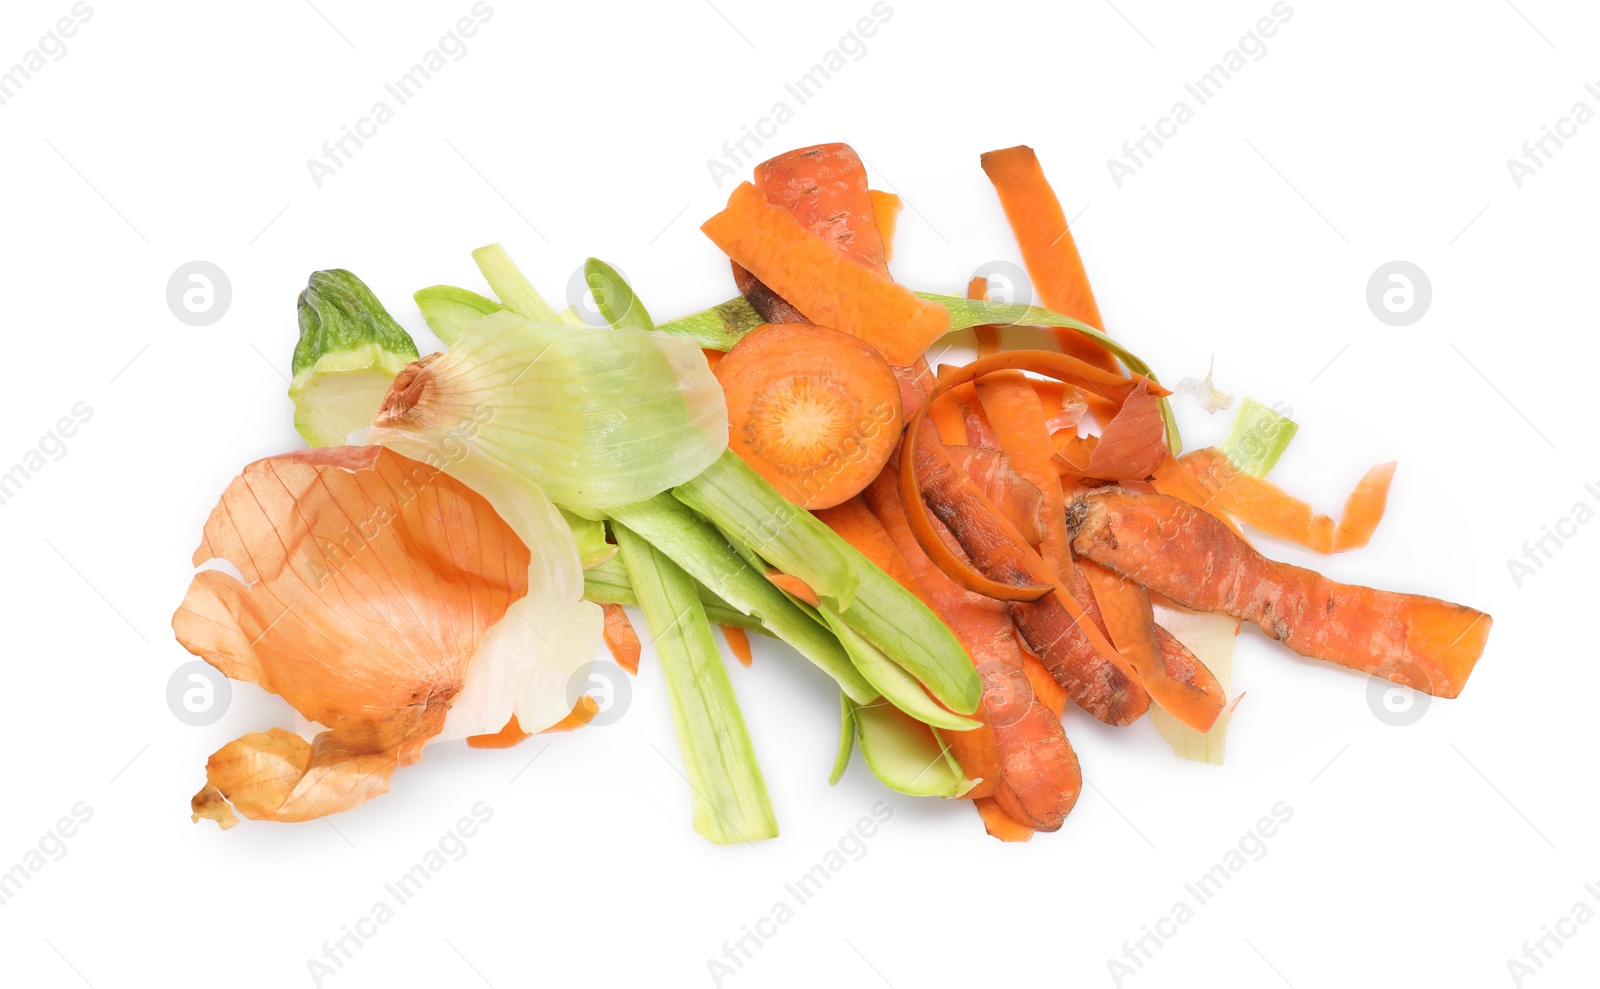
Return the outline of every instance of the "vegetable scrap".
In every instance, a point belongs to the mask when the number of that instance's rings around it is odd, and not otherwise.
[[[1185,453],[1167,387],[1121,337],[1108,334],[1065,211],[1034,151],[1021,145],[980,156],[1040,304],[994,301],[982,276],[952,294],[912,291],[891,276],[900,198],[872,187],[862,158],[846,143],[791,150],[759,165],[700,228],[727,260],[738,295],[694,314],[659,323],[613,266],[588,258],[583,273],[606,326],[552,307],[499,244],[471,252],[489,293],[441,283],[418,290],[413,301],[443,348],[424,354],[365,283],[346,269],[315,271],[298,301],[299,338],[289,363],[295,427],[310,448],[249,463],[222,494],[193,559],[198,571],[172,622],[178,642],[223,673],[281,696],[305,729],[249,732],[210,755],[193,819],[296,822],[355,809],[381,794],[435,742],[495,749],[608,722],[588,680],[600,643],[628,676],[657,663],[684,768],[692,828],[719,845],[776,837],[779,826],[735,686],[766,668],[752,663],[751,632],[781,643],[840,693],[839,744],[816,758],[836,784],[859,749],[868,772],[899,793],[970,801],[986,833],[1010,843],[1062,828],[1085,784],[1067,708],[1120,728],[1148,719],[1181,759],[1221,765],[1238,699],[1232,684],[1235,637],[1247,621],[1290,650],[1441,697],[1458,697],[1488,645],[1490,615],[1431,597],[1351,585],[1271,558],[1252,542],[1260,537],[1325,554],[1358,550],[1376,538],[1397,473],[1393,462],[1371,468],[1334,518],[1267,478],[1299,430],[1292,418],[1245,397],[1221,443]],[[928,350],[964,329],[975,331],[977,360],[934,369]],[[1234,406],[1208,374],[1177,386],[1211,414]],[[1055,349],[1008,349],[1002,327],[1050,328]],[[729,669],[713,625],[740,667]]]

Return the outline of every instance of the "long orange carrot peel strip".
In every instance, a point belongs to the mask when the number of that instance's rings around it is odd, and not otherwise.
[[[976,340],[976,348],[979,357],[988,357],[1001,350],[1002,328],[992,323],[973,327]],[[968,298],[978,300],[986,300],[988,296],[988,279],[983,276],[974,276],[968,283]]]
[[[994,186],[1016,238],[1035,291],[1043,305],[1103,330],[1104,325],[1064,212],[1032,149],[1024,145],[982,154],[980,164]],[[1116,371],[1116,359],[1096,342],[1070,329],[1057,329],[1057,339],[1062,351],[1107,370]]]
[[[1457,697],[1485,647],[1493,619],[1484,612],[1432,598],[1338,583],[1317,573],[1264,558],[1215,517],[1174,497],[1104,488],[1082,495],[1068,509],[1075,552],[1189,609],[1220,612],[1255,623],[1298,654],[1330,661],[1442,697]]]
[[[927,347],[950,330],[949,310],[918,298],[907,289],[839,252],[831,243],[807,230],[789,211],[772,204],[749,182],[735,188],[725,209],[704,223],[701,229],[729,256],[805,314],[810,321],[855,335],[876,347],[891,365],[909,366],[922,356]]]
[[[1341,521],[1316,513],[1310,504],[1292,496],[1273,483],[1238,469],[1229,458],[1213,447],[1185,454],[1179,461],[1217,506],[1236,516],[1246,524],[1270,536],[1283,539],[1324,555],[1366,546],[1382,518],[1396,465],[1392,462],[1371,468],[1348,498]]]

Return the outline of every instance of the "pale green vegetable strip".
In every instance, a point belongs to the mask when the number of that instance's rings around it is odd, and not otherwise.
[[[474,250],[472,255],[482,274],[502,304],[513,312],[537,323],[559,323],[557,315],[520,271],[502,245],[497,243]]]
[[[558,506],[558,510],[571,529],[578,545],[581,564],[584,568],[592,567],[612,557],[616,551],[616,547],[607,542],[604,522],[579,516]]]
[[[791,504],[732,451],[725,451],[718,460],[696,477],[674,489],[674,494],[736,541],[741,542],[783,572],[802,579],[854,629],[923,683],[946,708],[964,715],[976,711],[983,687],[966,650],[943,622],[919,600],[803,508]]]
[[[1243,401],[1228,435],[1218,448],[1238,470],[1263,478],[1274,466],[1296,434],[1299,426],[1293,420],[1274,411],[1247,397]]]
[[[681,502],[666,494],[646,501],[609,510],[612,517],[651,543],[655,548],[736,609],[757,616],[774,635],[788,643],[839,684],[840,688],[859,703],[871,702],[878,693],[863,676],[829,628],[812,619],[731,548],[722,534]]]
[[[648,312],[627,283],[611,266],[596,258],[588,258],[585,263],[585,280],[602,315],[614,328],[652,330],[657,329]]]
[[[1246,397],[1227,436],[1218,449],[1240,470],[1263,478],[1278,461],[1299,428],[1294,421]],[[1231,692],[1231,669],[1239,621],[1228,615],[1195,612],[1173,606],[1155,604],[1157,621],[1192,652],[1210,670],[1226,694]],[[1220,765],[1224,764],[1226,735],[1233,708],[1224,708],[1209,732],[1199,733],[1156,707],[1151,711],[1156,728],[1180,758]]]
[[[413,297],[426,322],[437,337],[449,347],[483,317],[506,308],[493,300],[466,289],[448,285],[434,285],[416,292]]]
[[[1145,375],[1153,381],[1158,380],[1148,364],[1105,333],[1076,319],[1044,308],[1012,303],[1000,303],[983,300],[971,300],[943,294],[916,292],[918,298],[939,303],[951,312],[951,331],[983,325],[1033,325],[1059,327],[1072,329],[1100,344],[1117,357],[1131,372]],[[1174,457],[1182,451],[1182,442],[1169,401],[1162,397],[1160,406],[1167,433],[1168,445]]]
[[[953,714],[941,707],[928,696],[917,680],[853,629],[832,609],[825,606],[819,610],[860,673],[885,699],[908,715],[931,726],[966,731],[981,727],[980,722]]]
[[[720,845],[776,837],[778,826],[731,683],[692,579],[670,560],[621,523],[612,527],[631,581],[644,611],[667,688],[685,769],[692,790],[694,830]]]
[[[744,296],[740,295],[728,301],[693,314],[660,324],[660,331],[692,339],[703,348],[725,352],[729,350],[747,333],[765,322]]]
[[[812,538],[816,529],[834,535],[808,512],[784,498],[731,451],[724,451],[715,463],[672,493],[714,524],[733,540],[763,559],[772,561],[777,567],[806,581],[818,594],[834,599],[846,608],[854,598],[859,579],[836,536],[830,541]],[[800,569],[787,569],[791,563]]]
[[[840,693],[841,710],[840,736],[835,762],[829,777],[830,786],[837,784],[848,767],[850,757],[853,751],[856,730],[853,705],[847,696]]]
[[[584,571],[585,588],[584,599],[599,604],[615,604],[636,607],[639,603],[620,556],[614,556]],[[697,585],[697,590],[708,619],[715,624],[734,627],[770,635],[758,619],[738,611],[701,585]]]
[[[960,797],[980,782],[968,779],[955,768],[947,747],[934,730],[912,718],[885,701],[870,705],[856,706],[853,711],[862,753],[870,769],[884,784],[899,792],[920,796]]]

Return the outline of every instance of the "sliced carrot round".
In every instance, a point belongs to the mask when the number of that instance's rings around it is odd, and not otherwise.
[[[745,335],[717,365],[714,372],[725,392],[730,425],[730,447],[791,501],[807,509],[832,507],[856,495],[880,473],[897,445],[903,420],[899,385],[891,367],[872,347],[852,335],[806,323],[768,323]]]

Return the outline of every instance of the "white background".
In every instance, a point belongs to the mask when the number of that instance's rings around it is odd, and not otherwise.
[[[0,870],[12,866],[78,801],[94,816],[0,913],[0,978],[14,986],[311,986],[307,966],[480,800],[494,818],[325,985],[712,985],[706,967],[881,799],[894,818],[724,986],[1114,985],[1107,967],[1280,800],[1294,818],[1124,986],[1513,985],[1506,963],[1600,882],[1593,832],[1594,581],[1600,526],[1585,527],[1518,589],[1506,566],[1600,481],[1585,393],[1597,356],[1594,280],[1600,123],[1586,126],[1519,191],[1504,164],[1600,81],[1594,6],[1543,0],[1389,4],[1292,1],[1293,19],[1120,191],[1105,167],[1265,14],[1270,1],[891,4],[893,16],[805,107],[783,91],[870,11],[869,1],[493,5],[493,19],[319,191],[305,168],[471,8],[471,3],[105,4],[0,111],[0,246],[6,345],[0,469],[20,460],[80,400],[94,416],[0,513],[6,639]],[[1290,656],[1253,631],[1240,638],[1235,687],[1244,691],[1223,769],[1176,762],[1147,721],[1117,731],[1067,713],[1089,787],[1061,832],[1011,847],[987,838],[970,807],[887,794],[858,761],[840,786],[826,785],[836,734],[836,695],[813,669],[768,643],[734,676],[784,833],[757,847],[714,848],[694,834],[658,670],[648,653],[620,722],[495,753],[442,745],[395,778],[393,792],[334,821],[219,829],[187,817],[208,753],[238,734],[288,722],[280,702],[241,685],[219,724],[192,729],[167,711],[166,680],[188,657],[169,634],[207,511],[245,462],[299,445],[285,392],[297,292],[315,268],[353,268],[427,348],[434,345],[408,295],[437,281],[479,286],[468,251],[500,239],[551,298],[589,254],[615,262],[663,319],[730,296],[728,265],[695,227],[724,200],[705,163],[784,98],[796,111],[766,151],[846,139],[863,153],[875,184],[906,197],[894,272],[916,288],[958,291],[980,263],[1017,257],[978,153],[1022,142],[1035,146],[1068,210],[1110,328],[1170,381],[1215,367],[1223,390],[1289,406],[1303,429],[1274,477],[1332,512],[1368,464],[1401,461],[1388,519],[1370,549],[1315,564],[1342,579],[1435,594],[1492,611],[1495,633],[1468,690],[1400,729],[1375,716],[1364,677]],[[1364,303],[1368,275],[1394,258],[1418,263],[1432,279],[1432,309],[1409,328],[1382,325]],[[231,309],[209,328],[180,324],[164,302],[168,275],[195,258],[221,265],[232,281]],[[0,9],[0,69],[27,52],[72,4],[13,0]],[[1600,923],[1587,924],[1525,986],[1591,986],[1600,963]],[[1216,441],[1229,419],[1183,406],[1190,447]]]

